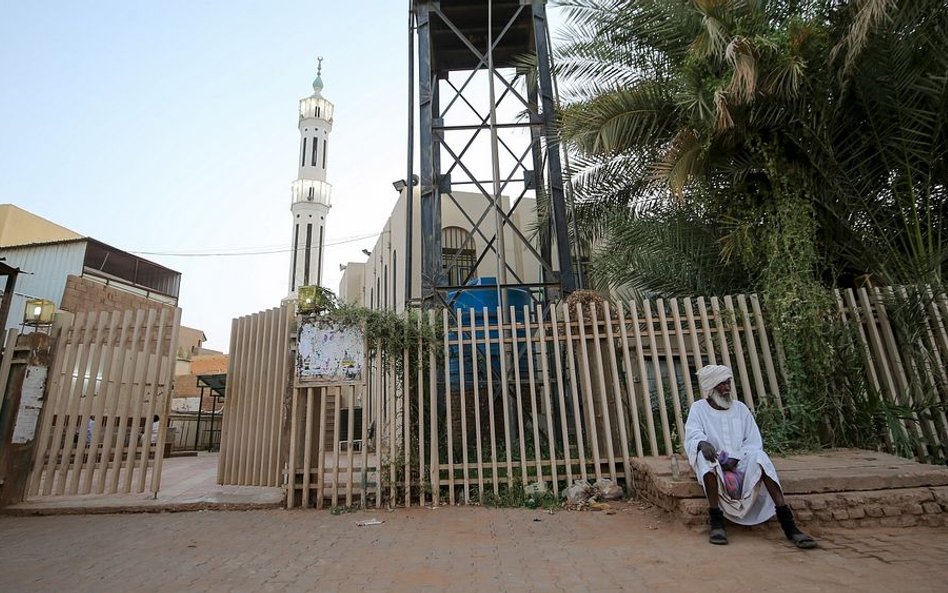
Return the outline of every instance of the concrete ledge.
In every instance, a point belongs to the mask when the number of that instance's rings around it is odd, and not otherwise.
[[[948,468],[923,464],[882,453],[856,450],[834,450],[816,454],[773,459],[788,501],[801,524],[831,524],[845,527],[882,526],[947,525],[948,518]],[[681,475],[679,480],[672,479],[670,457],[632,459],[635,495],[677,516],[687,524],[704,524],[707,519],[707,505],[703,492],[686,460],[679,460]]]

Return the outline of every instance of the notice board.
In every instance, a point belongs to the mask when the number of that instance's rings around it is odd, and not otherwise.
[[[365,337],[361,327],[355,326],[345,326],[329,321],[316,319],[304,321],[300,326],[298,338],[297,377],[302,381],[320,384],[364,384],[366,362],[365,357]]]

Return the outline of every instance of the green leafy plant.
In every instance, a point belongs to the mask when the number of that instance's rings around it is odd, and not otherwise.
[[[556,57],[567,100],[561,115],[561,135],[575,157],[570,175],[577,204],[572,211],[575,241],[597,245],[592,268],[599,284],[644,295],[676,296],[757,291],[781,359],[784,411],[763,410],[773,445],[788,450],[816,446],[877,446],[883,442],[899,451],[930,454],[939,447],[931,421],[939,387],[922,335],[910,335],[918,309],[906,310],[897,341],[908,362],[907,385],[895,403],[882,398],[866,380],[860,352],[840,317],[832,288],[903,284],[941,286],[948,255],[948,76],[948,5],[939,0],[776,0],[769,2],[698,0],[691,2],[562,0],[569,16]]]

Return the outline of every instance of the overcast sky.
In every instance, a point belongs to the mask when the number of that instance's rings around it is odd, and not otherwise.
[[[291,228],[290,185],[297,175],[297,100],[311,93],[317,56],[323,56],[324,96],[336,105],[330,143],[327,180],[333,185],[333,205],[328,221],[323,285],[337,290],[341,263],[366,260],[360,249],[371,248],[397,197],[391,182],[406,175],[407,0],[361,2],[299,1],[63,0],[4,3],[0,32],[0,203],[12,203],[80,233],[182,272],[180,303],[184,325],[204,329],[210,348],[228,350],[231,319],[279,305],[287,290]],[[207,254],[270,252],[256,255],[172,256],[181,252]]]

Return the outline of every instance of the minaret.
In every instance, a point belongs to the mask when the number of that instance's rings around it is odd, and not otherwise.
[[[293,218],[291,266],[289,280],[289,298],[295,298],[297,290],[300,286],[321,284],[325,238],[325,224],[331,205],[331,185],[326,182],[328,138],[332,129],[333,115],[333,104],[322,97],[321,63],[323,58],[319,56],[317,74],[312,84],[313,94],[299,101],[299,115],[300,149],[298,157],[298,178],[292,185],[292,199],[291,210]]]

